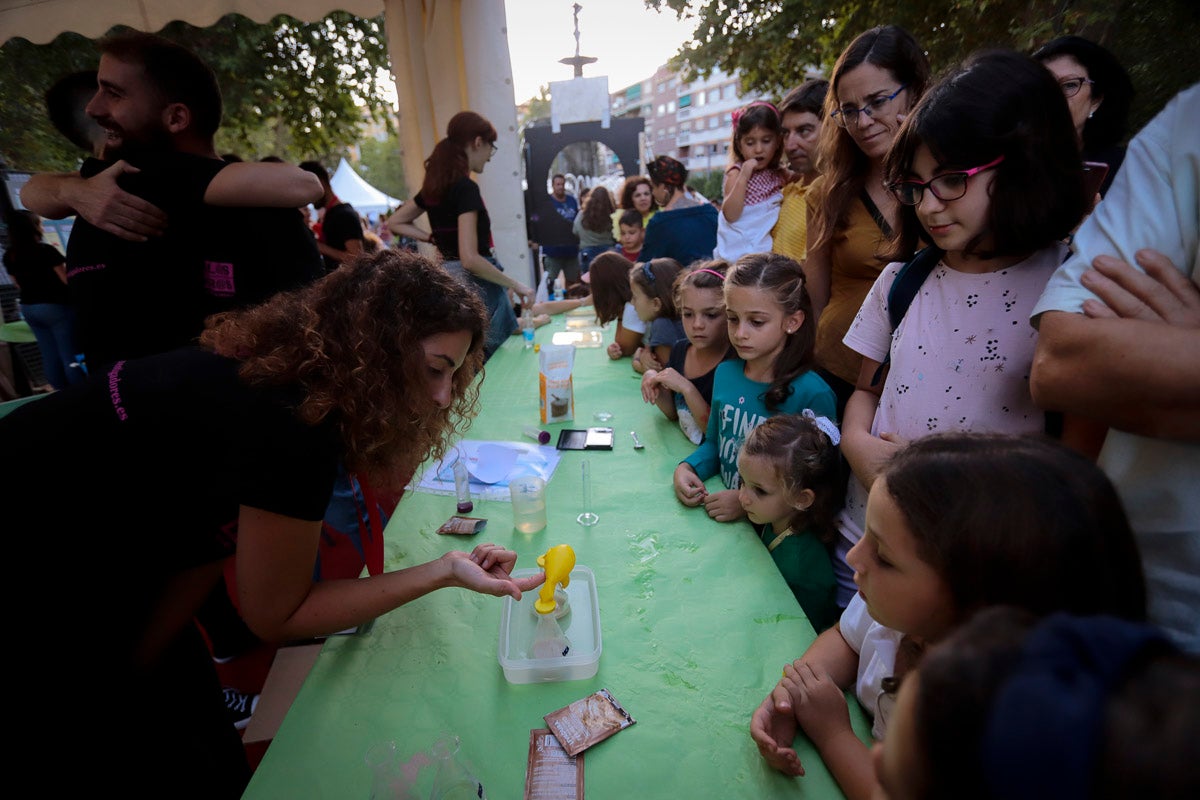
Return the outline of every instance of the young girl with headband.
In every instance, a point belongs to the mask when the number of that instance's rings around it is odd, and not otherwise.
[[[734,355],[728,339],[723,288],[728,263],[716,260],[708,262],[698,262],[696,268],[682,273],[675,279],[675,304],[680,316],[686,336],[672,346],[664,369],[646,369],[641,384],[643,399],[648,403],[655,403],[668,419],[677,420],[683,432],[695,446],[701,443],[708,423],[715,371],[718,365]]]
[[[750,433],[737,460],[742,482],[738,497],[751,523],[764,526],[758,534],[815,631],[821,632],[837,621],[838,611],[835,601],[836,583],[828,547],[837,532],[832,521],[840,506],[839,432],[835,422],[807,411],[799,415],[789,414],[769,418]]]
[[[675,302],[674,284],[683,267],[672,258],[657,258],[650,261],[637,263],[627,271],[632,303],[639,319],[647,327],[643,343],[633,354],[632,365],[635,371],[642,375],[648,369],[662,369],[670,354],[672,346],[687,337]]]
[[[731,261],[749,253],[770,252],[772,248],[771,232],[778,218],[782,199],[782,189],[789,177],[789,171],[781,165],[783,133],[780,114],[773,104],[762,100],[752,102],[733,113],[733,130],[731,154],[734,162],[726,169],[715,256]]]

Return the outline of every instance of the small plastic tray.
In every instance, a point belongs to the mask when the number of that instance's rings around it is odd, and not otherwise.
[[[505,597],[499,631],[498,659],[508,681],[516,684],[569,681],[591,678],[597,673],[602,646],[599,606],[594,574],[588,567],[576,566],[570,574],[570,583],[565,589],[570,605],[570,613],[560,621],[571,644],[570,652],[564,657],[537,659],[529,656],[537,620],[531,605],[539,598],[537,589],[524,592],[521,602]],[[524,577],[539,574],[538,569],[520,569],[513,572],[513,577]]]

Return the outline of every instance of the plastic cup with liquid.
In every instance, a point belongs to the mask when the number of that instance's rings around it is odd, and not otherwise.
[[[514,517],[514,528],[523,533],[534,533],[545,528],[547,523],[546,513],[545,482],[542,478],[535,476],[519,476],[510,480],[509,485]]]

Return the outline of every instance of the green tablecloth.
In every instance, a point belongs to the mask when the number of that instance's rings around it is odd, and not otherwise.
[[[0,341],[15,343],[31,343],[36,342],[36,338],[27,321],[21,320],[16,320],[16,321],[0,324]]]
[[[568,543],[597,579],[604,650],[596,677],[572,682],[518,685],[507,683],[496,656],[502,600],[458,590],[441,590],[381,617],[366,634],[329,640],[247,789],[246,798],[367,798],[373,778],[362,757],[373,743],[394,739],[401,755],[428,749],[441,731],[455,732],[492,800],[522,797],[530,729],[544,726],[543,715],[606,687],[638,722],[585,752],[586,796],[592,800],[633,797],[842,797],[808,741],[797,742],[808,776],[789,780],[763,763],[748,733],[749,715],[778,679],[783,664],[800,655],[816,635],[748,523],[721,524],[676,502],[671,487],[672,468],[693,449],[675,424],[641,401],[639,382],[627,359],[611,363],[603,349],[578,349],[575,362],[576,422],[548,428],[595,426],[594,411],[610,411],[617,441],[613,452],[565,452],[547,491],[549,526],[532,536],[514,531],[509,503],[477,501],[474,514],[491,520],[483,534],[469,538],[439,536],[434,530],[455,511],[454,497],[408,492],[387,529],[386,567],[400,569],[485,540],[505,544],[520,553],[518,568],[533,567],[536,556],[555,544]],[[488,440],[521,439],[521,425],[537,421],[537,356],[515,336],[488,362],[480,412],[467,437]],[[598,525],[584,529],[574,521],[580,509],[580,461],[591,461]],[[850,711],[857,732],[869,741],[869,725],[854,701]],[[543,344],[565,324],[558,318],[536,334]],[[646,449],[634,451],[629,430],[637,431]]]

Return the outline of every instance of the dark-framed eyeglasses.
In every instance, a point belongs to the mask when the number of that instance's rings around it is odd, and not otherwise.
[[[489,142],[490,150],[490,155],[494,155],[499,149],[495,142]]]
[[[889,95],[883,95],[870,100],[863,108],[845,107],[833,111],[830,115],[839,127],[848,128],[851,123],[859,123],[860,114],[865,114],[869,118],[873,118],[884,110],[886,106],[907,88],[907,84],[903,84],[899,88]]]
[[[1084,85],[1094,85],[1095,81],[1082,77],[1072,77],[1059,80],[1059,85],[1063,92],[1066,98],[1071,98],[1078,94]]]
[[[923,198],[924,191],[927,187],[936,198],[944,202],[956,200],[965,195],[970,177],[997,166],[1005,160],[1003,155],[985,165],[962,171],[946,172],[925,182],[908,180],[892,183],[887,187],[899,203],[909,206],[919,205]]]

